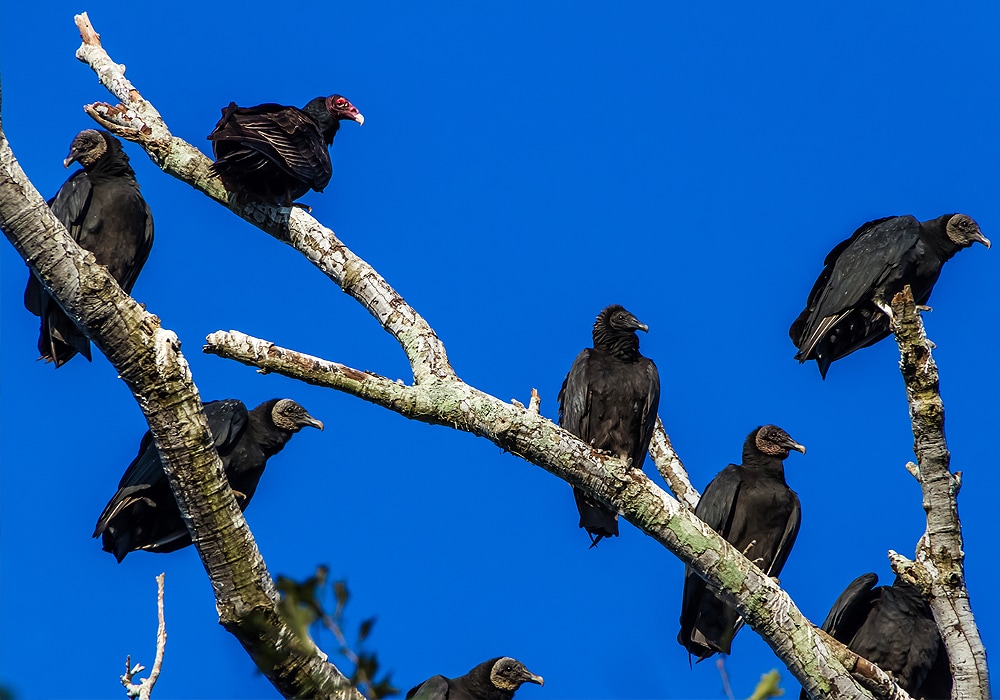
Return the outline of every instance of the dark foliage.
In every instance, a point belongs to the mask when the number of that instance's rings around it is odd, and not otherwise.
[[[399,689],[392,685],[391,674],[387,673],[380,678],[380,665],[376,652],[364,650],[362,646],[371,633],[375,623],[375,617],[364,619],[359,625],[356,640],[350,644],[344,632],[346,626],[344,613],[349,597],[346,581],[334,581],[331,586],[335,601],[335,609],[330,613],[326,608],[324,600],[327,592],[328,567],[321,565],[313,576],[301,582],[282,575],[277,578],[276,584],[282,596],[279,606],[283,616],[305,638],[311,626],[320,625],[333,633],[338,640],[340,654],[352,664],[354,669],[349,678],[351,685],[359,690],[369,700],[377,700],[399,694]]]
[[[406,700],[510,700],[521,685],[526,682],[544,685],[543,679],[529,671],[521,662],[509,657],[499,657],[483,662],[475,667],[463,676],[452,679],[437,675],[410,689],[405,696]]]
[[[130,551],[171,552],[191,544],[190,535],[185,525],[163,469],[160,454],[151,433],[147,431],[141,440],[138,455],[128,467],[119,484],[118,491],[106,506],[97,523],[93,536],[102,535],[103,550],[113,554],[120,563]],[[227,479],[241,509],[245,510],[253,496],[269,458],[281,451],[292,435],[307,425],[323,430],[323,423],[310,416],[300,405],[289,399],[271,399],[248,412],[243,402],[234,399],[205,403],[205,413]]]
[[[92,252],[97,262],[105,266],[126,293],[130,293],[149,254],[153,243],[153,222],[149,208],[142,196],[132,168],[119,140],[107,132],[89,129],[81,132],[74,138],[64,166],[77,162],[84,168],[73,173],[48,203],[53,213],[66,228],[70,236],[83,248]],[[57,369],[78,353],[91,360],[90,340],[64,312],[35,276],[30,274],[24,296],[25,308],[42,319],[38,347],[42,359],[54,362]]]
[[[937,700],[951,697],[952,680],[946,651],[928,604],[916,587],[897,577],[892,586],[875,586],[879,579],[875,573],[867,573],[852,581],[835,602],[822,625],[822,629],[857,653],[892,675],[896,682],[914,698]],[[806,700],[808,696],[802,691],[799,698]]]
[[[707,486],[694,513],[770,576],[778,576],[784,565],[797,535],[800,523],[800,504],[797,495],[785,483],[783,461],[792,449],[805,453],[805,447],[797,443],[782,429],[772,424],[754,429],[747,437],[743,449],[742,465],[728,465]],[[722,601],[689,566],[685,576],[678,642],[700,660],[719,652],[729,654],[733,637],[742,625],[742,619],[734,608]]]
[[[333,142],[342,120],[352,120],[362,124],[365,119],[347,99],[339,95],[313,98],[303,109],[270,103],[244,108],[232,103],[222,111],[222,115],[214,130],[207,138],[211,141],[216,161],[212,168],[229,190],[240,194],[245,193],[277,206],[288,206],[311,189],[322,192],[331,179],[333,170],[328,149]]]
[[[824,379],[831,363],[859,349],[873,344],[889,335],[889,304],[893,296],[909,284],[916,304],[926,304],[944,264],[960,250],[978,241],[989,247],[991,243],[982,234],[976,222],[966,215],[949,214],[921,223],[912,216],[889,217],[866,223],[832,250],[824,261],[824,268],[809,294],[806,307],[790,327],[789,335],[799,351],[795,356],[801,363],[814,358]]]
[[[636,330],[648,331],[648,327],[619,305],[612,305],[601,311],[593,326],[593,348],[585,349],[576,357],[559,393],[559,421],[561,426],[595,448],[630,461],[632,469],[641,469],[651,439],[657,413],[660,391],[659,375],[654,363],[640,354]],[[580,515],[580,527],[586,528],[594,547],[603,537],[618,536],[618,515],[578,489],[573,489]]]

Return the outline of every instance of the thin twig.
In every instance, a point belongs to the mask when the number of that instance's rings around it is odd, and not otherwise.
[[[129,698],[139,698],[139,700],[149,700],[153,689],[158,679],[162,666],[167,636],[165,625],[164,606],[164,590],[165,572],[156,577],[158,589],[157,601],[158,615],[158,626],[156,650],[154,664],[147,679],[139,679],[139,683],[132,683],[133,676],[145,669],[141,664],[131,665],[131,656],[127,655],[126,666],[126,672],[120,678]]]

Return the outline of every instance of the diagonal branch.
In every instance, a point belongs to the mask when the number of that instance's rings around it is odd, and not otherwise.
[[[876,697],[903,700],[907,697],[885,674],[823,635],[804,618],[784,591],[715,532],[637,470],[629,470],[622,461],[602,455],[531,410],[498,400],[457,379],[439,340],[423,319],[369,266],[354,255],[328,230],[304,212],[236,202],[208,172],[209,162],[196,148],[171,135],[157,112],[145,102],[103,50],[85,37],[77,57],[90,64],[123,104],[116,107],[98,104],[88,108],[88,113],[112,131],[141,145],[159,167],[230,207],[235,213],[301,252],[366,307],[401,344],[415,373],[413,386],[289,350],[237,333],[213,334],[206,350],[309,382],[342,390],[423,422],[444,424],[479,435],[543,468],[619,510],[624,517],[689,564],[737,608],[748,624],[760,633],[810,693],[835,698]],[[677,486],[688,504],[696,493]],[[77,24],[89,26],[84,15]],[[859,675],[860,684],[848,671]]]
[[[120,288],[104,266],[97,264],[93,254],[80,248],[53,214],[17,163],[4,132],[0,128],[0,228],[58,303],[107,357],[132,392],[144,414],[161,453],[166,474],[214,588],[221,623],[237,637],[278,690],[289,697],[313,696],[359,698],[348,682],[307,637],[300,636],[281,619],[277,610],[278,594],[221,468],[197,389],[175,333],[160,327],[160,319],[144,310]]]
[[[700,498],[700,494],[692,485],[682,462],[674,450],[670,440],[666,433],[661,419],[658,415],[649,449],[649,453],[661,475],[679,501],[693,511],[696,507]]]
[[[964,552],[961,525],[958,515],[957,496],[961,482],[961,473],[950,472],[950,456],[944,436],[944,409],[939,389],[938,370],[909,286],[892,299],[892,328],[901,352],[900,367],[906,388],[914,437],[914,450],[918,461],[917,468],[911,471],[921,484],[928,528],[917,545],[916,562],[907,562],[897,555],[893,560],[895,570],[920,588],[928,598],[948,653],[954,682],[953,698],[988,698],[990,685],[984,647],[972,613],[964,576]]]
[[[108,130],[143,147],[155,164],[169,174],[187,183],[282,242],[302,251],[308,259],[346,292],[360,302],[401,345],[410,363],[416,383],[455,378],[455,373],[448,360],[444,347],[432,329],[372,267],[343,244],[329,228],[322,226],[301,208],[280,208],[260,203],[240,202],[226,191],[219,178],[209,172],[211,161],[194,146],[172,135],[158,112],[124,76],[124,66],[114,63],[102,46],[85,12],[74,17],[83,42],[77,52],[77,58],[95,71],[103,85],[123,103],[115,106],[99,103],[87,106],[86,112]]]
[[[408,386],[385,377],[280,347],[236,331],[218,332],[209,335],[204,351],[312,384],[339,390],[414,419],[431,424],[449,426],[481,436],[596,497],[690,565],[732,603],[814,697],[870,697],[849,675],[855,673],[861,686],[877,697],[904,700],[908,697],[885,673],[812,625],[779,586],[700,519],[648,479],[642,471],[628,469],[622,461],[592,449],[575,436],[524,406],[502,401],[460,381]]]

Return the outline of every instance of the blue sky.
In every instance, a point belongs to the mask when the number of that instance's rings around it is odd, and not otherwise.
[[[506,3],[491,9],[472,3],[311,3],[286,9],[254,0],[228,10],[182,1],[130,12],[105,0],[4,4],[0,33],[4,128],[22,166],[47,198],[69,175],[60,165],[76,132],[92,126],[81,105],[111,98],[74,54],[79,42],[71,16],[86,9],[111,55],[177,134],[208,152],[207,135],[228,102],[302,104],[320,94],[343,93],[366,115],[364,127],[345,123],[333,148],[334,179],[325,193],[304,196],[316,216],[385,276],[436,329],[460,377],[499,398],[525,401],[537,387],[545,416],[556,417],[558,388],[600,308],[620,302],[651,327],[640,349],[658,363],[662,380],[661,416],[698,489],[739,454],[744,436],[757,425],[776,422],[809,449],[786,462],[788,482],[801,496],[804,524],[781,581],[806,615],[818,623],[847,582],[869,570],[889,582],[888,548],[911,555],[924,526],[918,485],[903,469],[913,446],[895,345],[889,340],[835,363],[824,383],[813,365],[796,364],[787,334],[829,249],[866,220],[897,214],[968,213],[995,242],[999,237],[997,103],[1000,9],[995,3],[666,3]],[[691,668],[676,638],[683,565],[627,523],[620,538],[588,551],[568,485],[479,438],[414,422],[347,396],[254,371],[199,351],[208,332],[236,329],[336,361],[410,381],[403,353],[366,312],[300,256],[152,166],[140,148],[126,145],[156,222],[156,243],[133,294],[178,334],[204,399],[293,397],[328,427],[298,435],[272,462],[246,515],[272,573],[304,578],[321,562],[350,584],[352,624],[377,614],[371,644],[402,690],[434,674],[459,675],[487,657],[512,654],[547,681],[519,692],[523,700],[721,698],[719,675],[712,661]],[[155,574],[166,571],[168,648],[155,698],[273,698],[278,696],[216,619],[211,589],[193,548],[168,555],[132,554],[119,566],[89,534],[146,429],[140,411],[103,356],[54,369],[35,361],[38,322],[21,305],[26,268],[8,243],[0,244],[0,425],[0,679],[19,699],[116,697],[125,656],[151,663],[155,631]],[[976,246],[946,265],[925,320],[941,371],[953,468],[965,472],[960,502],[972,605],[988,648],[997,643],[1000,611],[994,588],[997,377],[997,252]],[[748,696],[760,674],[780,664],[752,630],[740,632],[727,666],[737,696]]]

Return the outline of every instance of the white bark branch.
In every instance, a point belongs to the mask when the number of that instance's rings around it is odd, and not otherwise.
[[[220,179],[209,172],[211,161],[194,146],[172,135],[158,112],[124,76],[124,66],[115,63],[101,46],[86,13],[74,17],[84,42],[75,55],[96,72],[101,82],[122,103],[114,106],[98,102],[85,108],[88,114],[111,132],[141,145],[153,161],[166,172],[189,184],[280,241],[296,248],[347,293],[359,301],[400,344],[410,363],[416,383],[454,378],[455,374],[449,362],[443,345],[430,327],[372,267],[344,245],[330,229],[322,226],[301,208],[280,208],[260,203],[240,203],[225,190]]]
[[[133,676],[145,669],[141,665],[131,666],[131,656],[127,657],[126,666],[126,673],[121,676],[121,681],[129,697],[141,700],[149,700],[153,689],[161,671],[167,637],[165,625],[164,606],[164,586],[165,572],[156,577],[158,592],[157,598],[158,620],[157,642],[154,663],[148,678],[141,679],[138,684],[132,683]]]
[[[925,332],[908,286],[892,300],[892,328],[901,352],[900,367],[904,379],[913,430],[917,467],[907,469],[920,481],[927,524],[926,531],[917,544],[915,561],[911,562],[897,556],[892,559],[895,571],[919,587],[927,598],[947,649],[954,682],[952,697],[956,699],[984,699],[990,697],[989,675],[984,647],[972,613],[964,573],[964,552],[961,525],[958,515],[957,496],[961,483],[960,473],[952,474],[944,432],[944,406],[940,395],[938,373]]]

